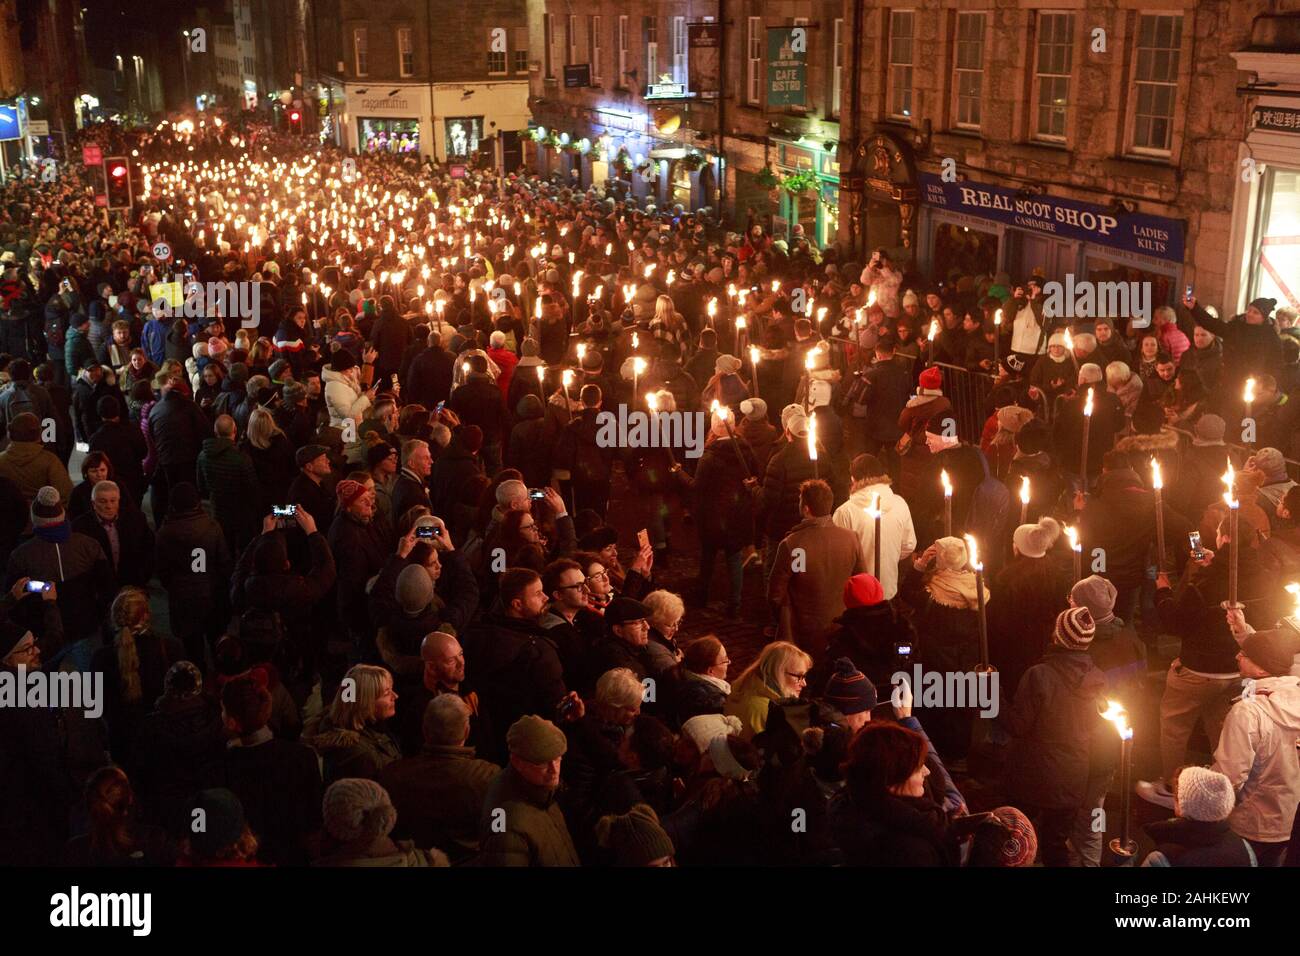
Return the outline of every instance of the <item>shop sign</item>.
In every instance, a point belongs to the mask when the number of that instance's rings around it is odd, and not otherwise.
[[[1083,241],[1179,263],[1184,260],[1184,226],[1183,221],[1143,214],[1127,214],[1097,205],[1047,195],[1023,196],[1013,189],[977,182],[945,182],[937,174],[921,173],[922,200],[929,205],[1001,223],[1034,233]]]
[[[409,111],[408,101],[403,95],[379,98],[361,98],[361,108],[366,111],[385,110],[394,110]]]
[[[803,26],[784,28],[769,28],[767,36],[767,107],[802,107],[806,106],[807,38],[808,27]]]
[[[720,61],[719,51],[720,25],[714,22],[692,22],[687,24],[688,34],[688,61],[689,87],[703,98],[717,97],[719,91]]]
[[[564,88],[583,88],[591,86],[590,64],[573,64],[564,66]]]
[[[1253,112],[1253,128],[1257,130],[1277,131],[1295,134],[1300,134],[1300,109],[1283,107],[1263,106],[1256,106]]]
[[[687,96],[686,85],[682,83],[668,82],[647,84],[644,96],[644,100],[665,99],[680,99]]]

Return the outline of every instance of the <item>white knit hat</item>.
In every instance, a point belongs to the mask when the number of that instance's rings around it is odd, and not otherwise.
[[[330,785],[324,796],[322,807],[324,828],[336,839],[348,843],[367,838],[374,839],[388,834],[396,824],[397,814],[386,790],[375,781],[361,778],[343,778]]]
[[[1037,524],[1026,524],[1018,526],[1013,535],[1013,542],[1020,554],[1032,558],[1042,558],[1055,543],[1061,532],[1061,526],[1054,518],[1043,516]]]
[[[710,742],[716,737],[743,733],[743,724],[739,718],[731,715],[711,714],[694,716],[682,724],[682,731],[694,744],[701,755],[708,751]]]
[[[1218,822],[1226,819],[1233,811],[1235,804],[1235,794],[1230,779],[1225,775],[1205,767],[1189,766],[1183,769],[1178,778],[1176,786],[1177,798],[1181,816],[1194,820],[1206,822]]]

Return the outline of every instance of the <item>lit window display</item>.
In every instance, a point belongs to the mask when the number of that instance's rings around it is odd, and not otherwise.
[[[360,144],[366,152],[410,153],[419,151],[419,119],[397,119],[359,118],[358,123],[360,134]]]

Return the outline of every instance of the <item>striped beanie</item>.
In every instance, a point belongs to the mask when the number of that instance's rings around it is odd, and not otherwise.
[[[1068,608],[1058,615],[1055,623],[1053,639],[1056,644],[1071,650],[1085,650],[1095,638],[1095,623],[1092,615],[1087,607]]]
[[[873,684],[854,664],[850,658],[840,657],[834,663],[834,672],[828,683],[825,694],[825,700],[846,716],[871,710],[877,703],[877,692]]]

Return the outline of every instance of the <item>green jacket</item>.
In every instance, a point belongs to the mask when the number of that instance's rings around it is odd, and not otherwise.
[[[215,518],[237,551],[257,534],[260,517],[257,512],[260,496],[255,469],[250,459],[230,439],[214,437],[204,440],[197,462],[198,490],[202,496],[211,500]]]
[[[512,767],[507,767],[495,779],[487,794],[480,822],[480,865],[498,867],[565,867],[581,865],[563,815],[556,800],[556,791],[539,788],[524,781]]]
[[[29,504],[41,487],[48,485],[57,489],[65,506],[71,497],[73,486],[70,476],[60,460],[39,442],[14,441],[0,455],[0,475],[14,481]]]

